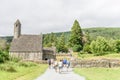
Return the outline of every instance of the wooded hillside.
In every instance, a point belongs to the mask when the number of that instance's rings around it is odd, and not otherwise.
[[[90,37],[92,40],[96,39],[97,36],[102,36],[108,39],[112,39],[110,38],[115,39],[120,39],[120,28],[86,28],[81,30],[85,33],[88,32]],[[70,35],[70,34],[69,30],[68,32],[64,32],[65,38],[68,39]],[[58,32],[60,33],[55,33],[57,37],[58,36],[59,37],[63,32]]]
[[[116,39],[120,39],[120,28],[86,28],[81,30],[85,31],[84,32],[84,33],[88,32],[90,37],[93,41],[94,38],[95,40],[97,36],[102,36],[109,39],[111,38]],[[8,36],[4,37],[0,37],[1,38],[7,40],[7,42],[11,42],[13,37],[14,36]],[[70,35],[70,32],[68,31],[66,32],[64,32],[64,33],[66,41],[67,41]],[[63,32],[59,32],[54,34],[58,37],[60,37],[60,36]],[[45,33],[44,35],[46,35]],[[50,33],[49,32],[49,34],[50,34]]]

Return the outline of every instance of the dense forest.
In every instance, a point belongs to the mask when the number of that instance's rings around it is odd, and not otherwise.
[[[82,30],[84,34],[88,33],[90,37],[91,40],[94,40],[98,37],[96,36],[101,36],[106,38],[109,39],[120,39],[120,28],[110,28],[100,27],[96,28],[98,27],[94,28],[86,28],[82,29]],[[63,34],[61,33],[64,33],[65,38],[65,42],[68,42],[68,40],[70,36],[70,31],[66,31],[68,32],[60,32],[54,33],[57,37],[59,37]],[[44,37],[51,34],[52,33],[47,33],[49,34],[44,34]]]

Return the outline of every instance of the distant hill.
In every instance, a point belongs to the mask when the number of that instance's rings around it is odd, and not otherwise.
[[[82,30],[85,32],[88,32],[91,38],[92,39],[96,39],[97,36],[102,36],[108,39],[112,38],[115,39],[120,39],[120,28],[87,28]]]
[[[108,39],[112,39],[110,38],[116,39],[120,39],[120,28],[86,28],[81,30],[85,33],[89,33],[90,38],[93,40],[97,38],[97,36],[102,36]],[[66,32],[64,32],[65,36],[67,39],[70,37],[70,31]],[[60,36],[63,32],[58,32],[60,33],[54,33],[58,36]]]
[[[0,37],[0,38],[5,40],[9,43],[13,41],[12,40],[13,36],[7,36],[3,37]]]
[[[92,40],[96,39],[97,36],[102,36],[108,39],[112,38],[115,39],[120,39],[120,28],[84,28],[86,29],[82,29],[84,33],[88,32],[90,37],[91,37]],[[4,37],[0,37],[1,38],[7,40],[7,42],[11,42],[13,37],[14,36],[8,36]],[[70,35],[70,31],[66,32],[64,32],[64,34],[67,42],[68,38],[69,40]],[[57,32],[59,33],[55,33],[58,38],[63,32]],[[45,33],[44,35],[46,35]]]

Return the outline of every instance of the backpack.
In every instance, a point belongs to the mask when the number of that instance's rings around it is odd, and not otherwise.
[[[67,64],[67,60],[65,58],[63,61],[63,64]]]

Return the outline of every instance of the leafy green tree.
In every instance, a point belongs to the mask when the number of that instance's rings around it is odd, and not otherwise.
[[[44,34],[46,35],[42,35],[44,36],[43,41],[43,46],[45,46],[46,47],[49,42],[49,34]]]
[[[96,51],[97,48],[96,45],[97,45],[95,40],[93,40],[90,45],[91,52],[93,53],[97,53],[97,49]]]
[[[55,46],[56,40],[57,39],[55,34],[53,32],[49,34],[45,34],[44,36],[43,45],[44,47],[48,47]]]
[[[109,52],[115,52],[116,48],[116,40],[112,39],[108,39],[110,40],[107,40],[109,47]]]
[[[69,41],[69,46],[73,48],[74,51],[74,49],[78,51],[77,52],[81,50],[82,50],[83,46],[82,38],[83,36],[81,28],[78,21],[76,20],[75,20],[73,25],[71,29],[71,33]]]
[[[86,31],[85,35],[86,39],[86,43],[84,44],[88,43],[86,44],[90,44],[91,40],[91,38],[88,31],[87,33]]]
[[[55,46],[56,40],[57,39],[55,34],[52,32],[50,35],[50,43],[52,43],[52,46]]]
[[[66,46],[65,45],[65,41],[64,32],[60,37],[59,39],[58,37],[58,42],[56,46],[57,50],[57,52],[68,52],[68,50]]]
[[[82,50],[82,46],[80,45],[74,45],[72,49],[73,49],[74,52],[78,52],[78,51]]]
[[[90,44],[86,43],[83,48],[83,51],[89,53],[91,53]]]
[[[116,43],[115,49],[116,47],[116,52],[118,52],[119,54],[120,50],[120,40],[117,40]]]
[[[94,42],[93,40],[90,45],[91,51],[93,53],[96,55],[101,55],[106,54],[109,50],[109,46],[106,39],[103,37],[100,36],[98,37],[97,38]]]
[[[84,44],[83,49],[84,52],[91,53],[90,46],[90,42],[91,42],[89,33],[87,31],[84,35],[83,40]]]
[[[4,61],[9,60],[9,53],[6,51],[0,50],[0,63],[2,62],[6,62]]]
[[[7,40],[0,39],[0,62],[4,62],[9,59],[9,46],[6,41]]]

